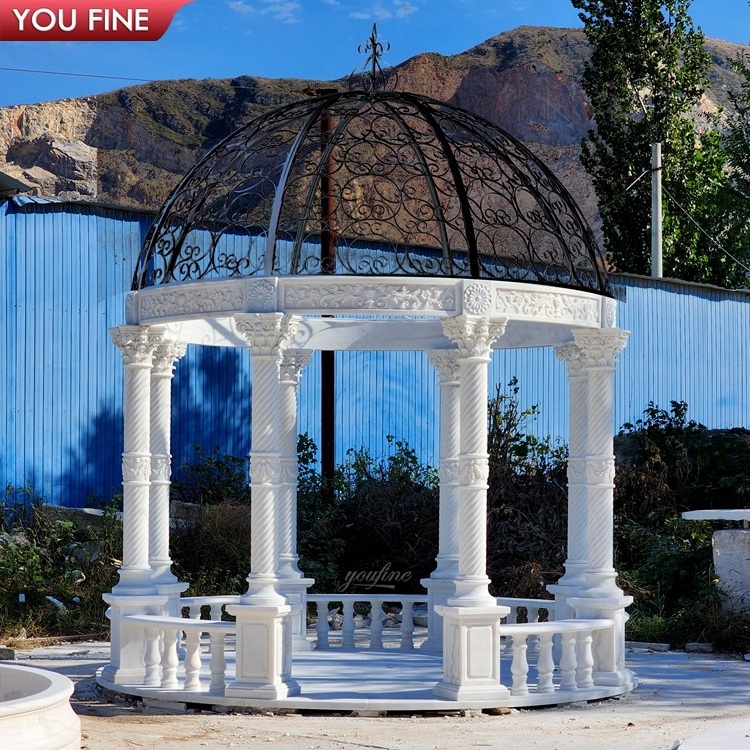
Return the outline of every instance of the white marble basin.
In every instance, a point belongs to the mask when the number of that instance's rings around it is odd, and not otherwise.
[[[5,750],[80,750],[80,720],[71,708],[69,700],[73,690],[73,684],[67,677],[47,670],[1,663],[0,669],[0,746]]]

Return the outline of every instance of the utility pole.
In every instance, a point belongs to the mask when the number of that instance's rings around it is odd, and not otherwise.
[[[652,143],[652,209],[651,232],[651,277],[661,278],[663,274],[662,253],[662,176],[661,143]]]

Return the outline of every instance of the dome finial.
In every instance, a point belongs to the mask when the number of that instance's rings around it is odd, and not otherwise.
[[[363,67],[363,72],[361,78],[362,87],[366,93],[370,94],[378,90],[384,89],[387,78],[384,72],[380,61],[384,53],[390,50],[390,42],[383,43],[378,40],[376,23],[373,23],[372,31],[370,36],[365,43],[358,45],[358,52],[361,54],[368,54]]]

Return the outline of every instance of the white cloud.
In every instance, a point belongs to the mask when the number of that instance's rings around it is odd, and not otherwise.
[[[245,3],[241,0],[236,0],[229,3],[229,7],[233,10],[243,13],[250,13],[255,12],[255,8]]]
[[[397,17],[402,18],[413,13],[417,11],[417,7],[412,5],[400,5],[396,13]]]
[[[368,20],[383,21],[394,18],[404,18],[418,11],[419,7],[413,0],[393,0],[389,3],[376,2],[363,8],[362,5],[344,5],[337,0],[322,0],[331,5],[335,3],[349,12],[347,17],[357,20]]]
[[[268,14],[275,20],[285,24],[297,23],[301,20],[300,15],[301,8],[300,3],[295,0],[288,2],[276,2],[273,0],[264,0],[266,7],[260,10],[261,14]]]
[[[278,0],[262,0],[263,6],[251,5],[241,0],[233,0],[229,4],[230,8],[241,13],[253,13],[267,16],[276,21],[286,24],[296,23],[300,21],[301,7],[300,3],[295,0],[290,0],[286,2],[281,2]]]

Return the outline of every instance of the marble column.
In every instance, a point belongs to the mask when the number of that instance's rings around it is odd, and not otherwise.
[[[613,449],[613,377],[617,355],[627,342],[628,332],[618,329],[584,329],[573,332],[575,346],[578,350],[575,368],[586,380],[585,403],[585,456],[570,468],[569,477],[580,489],[585,509],[585,552],[577,557],[586,559],[582,581],[577,585],[578,595],[568,595],[566,606],[575,618],[605,618],[613,621],[614,627],[595,636],[593,647],[594,661],[593,676],[596,684],[621,686],[624,690],[633,688],[633,674],[625,668],[624,629],[628,616],[624,609],[633,601],[631,597],[625,596],[617,584],[613,560],[613,496],[615,471]],[[580,580],[580,565],[577,570]]]
[[[440,389],[439,503],[439,545],[435,570],[421,582],[428,592],[428,637],[420,647],[422,651],[441,653],[443,646],[443,618],[436,614],[435,607],[445,605],[448,599],[455,594],[455,579],[458,573],[458,532],[459,524],[458,501],[458,458],[460,443],[459,377],[458,350],[439,350],[429,353],[429,361],[437,370]]]
[[[292,646],[294,651],[312,650],[312,643],[307,640],[307,589],[314,584],[314,579],[306,578],[299,568],[297,549],[297,493],[298,465],[297,450],[298,428],[298,391],[302,369],[310,362],[311,352],[303,350],[287,350],[283,353],[280,369],[280,397],[279,409],[282,471],[277,508],[279,560],[278,574],[280,590],[292,608]]]
[[[508,699],[508,689],[500,684],[500,621],[510,608],[499,606],[489,592],[489,579],[486,573],[488,460],[487,442],[488,394],[488,368],[492,344],[504,333],[506,320],[462,315],[443,320],[444,334],[458,347],[459,381],[458,525],[458,570],[455,580],[455,591],[445,605],[437,605],[435,610],[443,619],[443,679],[433,689],[437,696],[454,700],[472,699],[501,701]]]
[[[124,420],[124,449],[122,463],[123,487],[123,554],[118,581],[111,593],[102,595],[108,605],[111,624],[110,661],[102,670],[102,679],[115,685],[142,681],[145,675],[145,641],[143,629],[131,626],[123,618],[130,614],[163,614],[168,598],[159,594],[151,579],[151,568],[149,564],[149,503],[151,468],[150,439],[151,376],[154,350],[165,341],[162,329],[139,326],[121,326],[111,330],[112,340],[123,354],[124,388],[123,408]]]
[[[237,332],[245,338],[251,349],[252,373],[252,446],[250,458],[251,490],[251,569],[248,579],[248,590],[241,598],[241,604],[227,607],[227,611],[237,618],[237,637],[236,680],[224,691],[227,697],[266,699],[279,699],[299,693],[299,686],[291,677],[292,628],[291,615],[292,610],[280,588],[279,567],[280,541],[278,508],[280,503],[283,469],[282,455],[286,449],[281,437],[281,363],[284,350],[288,348],[297,330],[298,321],[296,317],[280,313],[238,314],[234,319]]]
[[[171,440],[171,405],[172,385],[175,363],[186,354],[186,346],[175,341],[167,340],[155,347],[151,377],[151,401],[150,424],[151,467],[149,514],[149,562],[152,572],[152,580],[159,593],[169,595],[168,615],[179,616],[179,597],[188,587],[187,583],[179,582],[171,570],[172,562],[169,549],[170,535]]]

